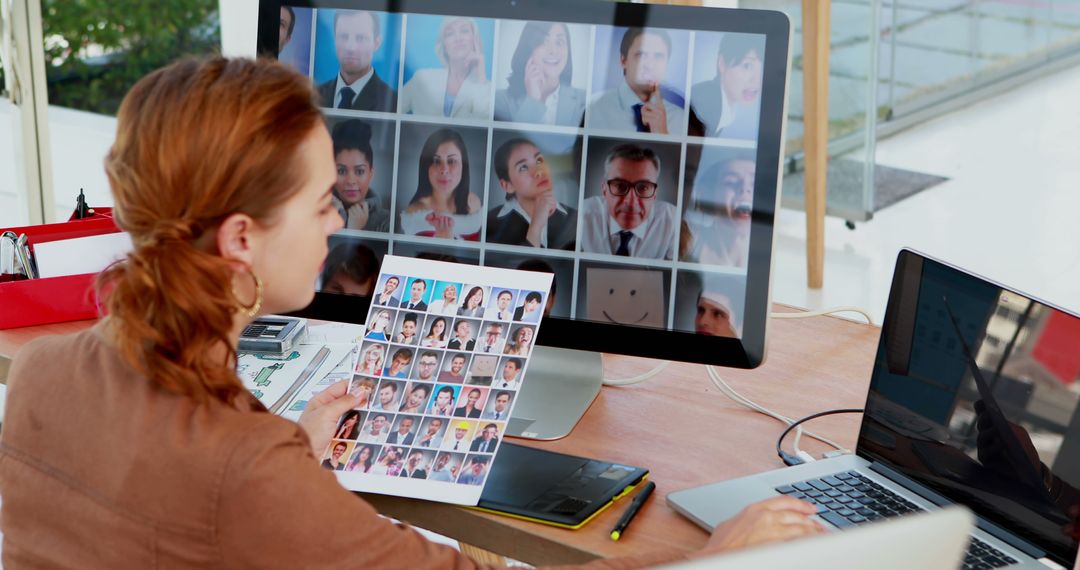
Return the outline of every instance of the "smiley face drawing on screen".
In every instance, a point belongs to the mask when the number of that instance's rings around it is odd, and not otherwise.
[[[619,269],[590,267],[586,269],[586,318],[590,320],[615,324],[661,328],[664,327],[664,317],[663,272],[642,269]]]

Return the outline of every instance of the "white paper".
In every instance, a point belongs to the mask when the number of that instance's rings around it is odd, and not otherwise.
[[[378,283],[385,283],[388,275],[399,277],[398,306],[373,305],[367,317],[368,331],[361,345],[351,389],[358,392],[366,385],[367,399],[340,419],[336,436],[320,459],[325,468],[332,469],[347,489],[467,505],[478,503],[500,445],[524,378],[552,278],[550,274],[391,256],[384,256]],[[479,290],[483,293],[483,303],[467,312],[443,310],[438,297],[445,286],[453,286],[462,305]],[[406,307],[417,280],[425,281],[424,292],[413,310]],[[436,461],[444,455],[451,460],[443,475],[451,481],[434,481]],[[508,307],[498,308],[497,298],[509,291]],[[468,336],[457,335],[458,323],[468,323]],[[496,420],[496,397],[501,394],[504,404]],[[371,457],[370,463],[360,463],[361,452]],[[446,337],[431,334],[437,329],[446,331]],[[461,366],[455,374],[453,366],[456,359]],[[417,478],[406,476],[411,472],[425,477]]]
[[[293,395],[288,404],[283,407],[278,413],[283,417],[292,421],[298,421],[309,400],[327,387],[341,380],[348,380],[352,378],[359,350],[359,344],[352,344],[349,354],[333,369],[322,377],[313,377]]]
[[[299,344],[291,351],[283,355],[257,354],[244,353],[239,355],[237,372],[244,386],[273,413],[286,403],[282,399],[288,394],[290,389],[306,382],[313,378],[322,378],[351,353],[354,345],[342,344],[317,344],[313,345]]]
[[[33,251],[40,278],[56,277],[100,272],[114,262],[123,259],[133,248],[130,236],[123,231],[106,234],[33,244]]]

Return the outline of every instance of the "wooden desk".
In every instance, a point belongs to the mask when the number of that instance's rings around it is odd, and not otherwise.
[[[554,442],[526,444],[557,451],[649,467],[658,489],[623,539],[614,544],[607,535],[628,502],[619,503],[577,532],[441,504],[384,496],[365,495],[381,512],[494,552],[535,564],[580,562],[599,557],[627,556],[671,547],[692,550],[703,545],[708,535],[665,505],[668,492],[781,467],[773,446],[782,426],[779,422],[744,409],[717,392],[700,365],[674,363],[660,375],[644,383],[622,388],[605,387],[578,427],[567,438]],[[846,407],[862,407],[867,390],[879,328],[837,318],[823,317],[799,320],[772,320],[768,362],[755,371],[720,369],[722,376],[738,391],[758,403],[789,416],[799,417],[823,410]],[[854,445],[859,419],[855,414],[817,419],[809,428],[850,447]],[[85,322],[0,332],[0,355],[9,354],[36,335],[79,330],[89,325]],[[620,356],[605,357],[605,373],[610,377],[626,377],[652,369],[656,361]],[[817,455],[828,447],[804,437],[803,448]]]

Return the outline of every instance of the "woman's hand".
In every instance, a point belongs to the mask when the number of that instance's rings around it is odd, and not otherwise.
[[[443,215],[432,212],[424,218],[435,230],[434,237],[449,238],[453,238],[454,219],[448,215]]]
[[[525,65],[523,81],[526,93],[529,98],[538,101],[543,102],[544,98],[543,94],[544,76],[541,66],[535,60],[535,56],[531,56]]]
[[[347,209],[347,229],[363,230],[367,223],[369,218],[369,208],[367,202],[363,200],[351,206]]]
[[[482,83],[487,83],[486,70],[486,62],[483,47],[479,35],[475,35],[473,51],[469,56],[466,62],[469,73],[475,81]]]
[[[530,225],[526,234],[526,239],[533,247],[540,247],[541,243],[541,235],[543,231],[548,225],[550,216],[553,215],[557,207],[557,201],[552,191],[546,191],[536,198],[533,209],[529,213],[531,220]]]
[[[734,517],[717,526],[702,553],[714,553],[792,539],[820,533],[824,530],[820,523],[810,518],[817,511],[814,505],[786,496],[780,496],[749,505]]]
[[[322,456],[334,434],[341,416],[360,403],[360,395],[348,394],[349,380],[342,380],[328,387],[310,399],[297,423],[307,432],[314,454],[317,458]]]

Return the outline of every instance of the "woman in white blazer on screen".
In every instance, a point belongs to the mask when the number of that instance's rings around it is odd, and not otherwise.
[[[436,53],[444,68],[419,69],[403,87],[400,96],[400,112],[421,115],[431,115],[457,118],[488,119],[491,114],[491,94],[489,81],[486,74],[486,60],[478,28],[474,19],[448,17],[443,20],[435,47]]]

